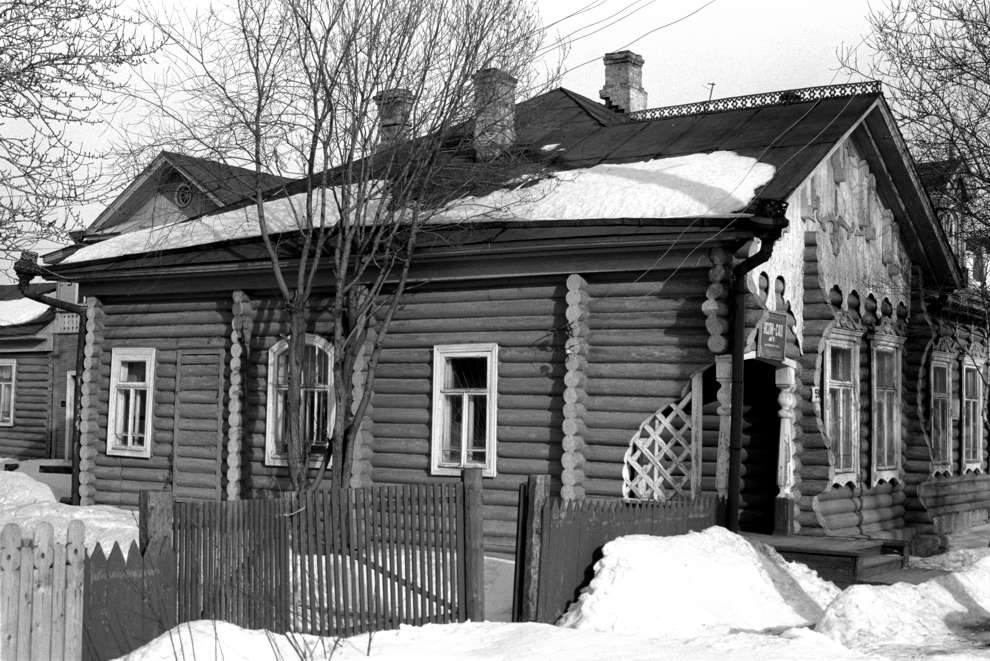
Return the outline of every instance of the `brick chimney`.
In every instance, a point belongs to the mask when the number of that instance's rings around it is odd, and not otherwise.
[[[383,91],[373,97],[374,102],[378,105],[379,121],[379,130],[378,147],[388,147],[407,138],[410,131],[410,115],[413,103],[412,93],[408,89],[397,88]]]
[[[626,113],[634,112],[646,109],[647,105],[647,94],[642,85],[642,68],[644,60],[641,56],[631,51],[619,51],[605,54],[603,59],[605,66],[605,85],[600,91],[600,97],[604,99],[607,107]]]
[[[515,94],[517,79],[505,72],[498,69],[490,68],[478,71],[474,76],[476,113],[474,133],[474,144],[477,160],[491,160],[496,158],[515,143]]]

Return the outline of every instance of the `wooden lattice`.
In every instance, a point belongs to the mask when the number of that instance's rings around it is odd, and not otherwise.
[[[701,444],[701,388],[700,379],[696,377],[689,392],[682,399],[659,410],[642,423],[632,439],[624,457],[623,474],[623,497],[630,499],[665,501],[675,496],[692,497],[700,492]],[[698,402],[697,406],[692,405],[694,401]]]

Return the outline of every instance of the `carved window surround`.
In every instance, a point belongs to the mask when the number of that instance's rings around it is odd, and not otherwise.
[[[871,358],[871,485],[900,478],[902,445],[902,383],[901,366],[902,350],[905,338],[895,335],[877,333],[872,337]]]
[[[930,415],[930,430],[932,465],[933,474],[952,475],[953,420],[952,377],[952,366],[955,356],[949,352],[936,350],[931,352],[929,371]]]
[[[822,417],[831,452],[831,482],[838,485],[857,484],[859,480],[860,428],[859,412],[860,404],[860,370],[859,359],[862,331],[836,327],[832,331],[823,353],[823,378]]]

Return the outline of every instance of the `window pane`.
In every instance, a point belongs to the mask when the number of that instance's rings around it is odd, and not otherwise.
[[[144,383],[146,378],[146,365],[145,361],[121,361],[120,368],[119,380],[123,382],[136,383]]]
[[[889,351],[878,351],[875,352],[876,387],[881,388],[890,388],[895,387],[895,371],[894,353]]]
[[[470,431],[471,435],[470,452],[469,460],[476,463],[484,463],[485,457],[487,430],[486,420],[487,416],[487,397],[483,395],[469,396],[470,416],[471,426]]]
[[[135,389],[133,393],[134,418],[131,430],[131,445],[143,447],[145,443],[147,390]]]
[[[463,408],[463,400],[460,394],[445,396],[445,425],[443,449],[443,461],[460,465],[461,459]]]
[[[329,355],[320,347],[307,344],[302,368],[303,372],[302,377],[302,383],[304,387],[324,386],[329,384],[329,375],[330,371],[329,360]]]
[[[132,416],[130,405],[131,403],[130,392],[127,388],[119,389],[116,394],[116,406],[115,435],[120,443],[126,445],[126,437],[128,433],[128,424]]]
[[[0,421],[6,422],[10,422],[12,417],[12,390],[10,386],[5,384],[0,384]]]
[[[977,398],[978,388],[977,382],[978,374],[976,369],[967,367],[965,370],[965,397],[973,399]]]
[[[895,440],[898,436],[896,426],[898,418],[895,412],[898,405],[896,393],[892,391],[888,391],[886,395],[888,416],[887,414],[887,447],[886,466],[889,468],[895,468],[897,464],[897,454],[898,448]]]
[[[937,365],[933,367],[933,391],[937,394],[948,394],[948,370],[947,366]]]
[[[13,376],[13,369],[12,365],[0,365],[0,382],[11,383]]]
[[[276,359],[275,373],[275,382],[278,387],[285,387],[288,382],[288,349],[279,354]]]
[[[487,359],[483,357],[469,357],[465,358],[449,358],[446,377],[447,381],[445,387],[449,389],[483,389],[487,387]]]
[[[933,420],[932,424],[933,434],[933,448],[936,461],[946,461],[948,456],[947,449],[948,439],[947,435],[948,401],[945,399],[936,399],[933,408]]]
[[[830,379],[840,381],[852,381],[852,353],[851,349],[832,346],[830,352]]]

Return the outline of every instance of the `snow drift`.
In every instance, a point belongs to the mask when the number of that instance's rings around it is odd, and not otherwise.
[[[565,627],[631,634],[649,633],[654,636],[678,638],[724,631],[755,631],[778,630],[815,624],[840,590],[804,565],[788,562],[766,545],[751,542],[720,527],[713,527],[704,531],[669,537],[634,535],[617,538],[603,547],[603,558],[596,564],[594,579],[558,624]]]

